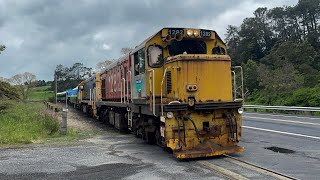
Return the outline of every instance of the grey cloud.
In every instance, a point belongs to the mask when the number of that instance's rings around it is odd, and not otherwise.
[[[107,58],[118,58],[121,47],[132,47],[138,44],[161,28],[170,26],[197,27],[204,24],[211,27],[212,21],[215,21],[220,14],[240,7],[245,2],[262,5],[270,5],[270,1],[246,0],[241,1],[233,0],[227,1],[205,0],[201,1],[195,0],[186,0],[182,1],[174,0],[112,0],[103,1],[95,0],[66,0],[62,1],[50,0],[9,0],[11,1],[0,0],[0,23],[0,44],[3,43],[8,46],[7,50],[0,55],[0,76],[8,77],[21,72],[27,71],[34,72],[39,79],[44,79],[48,80],[52,79],[52,72],[57,64],[70,65],[76,62],[81,62],[88,66],[94,67],[96,63]],[[276,6],[280,2],[283,4],[293,4],[287,0],[277,1]],[[225,26],[229,22],[222,22],[226,24],[215,24],[216,27]],[[110,46],[111,50],[103,49],[103,44]],[[245,12],[249,17],[252,12]],[[217,32],[223,34],[226,32]]]

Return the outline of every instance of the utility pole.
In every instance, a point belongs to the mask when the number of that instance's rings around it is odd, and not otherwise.
[[[54,74],[55,78],[55,104],[57,104],[57,75],[55,70]]]

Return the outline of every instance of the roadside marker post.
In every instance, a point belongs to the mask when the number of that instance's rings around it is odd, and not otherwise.
[[[60,134],[65,135],[67,134],[67,117],[68,109],[64,108],[63,107],[62,116],[62,120],[60,124]]]

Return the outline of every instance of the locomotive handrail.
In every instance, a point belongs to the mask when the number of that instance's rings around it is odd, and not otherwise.
[[[151,91],[151,87],[152,89],[152,111],[154,116],[156,116],[155,111],[155,94],[154,89],[155,91],[154,75],[154,69],[149,69],[148,72],[151,72],[149,76],[149,77],[151,81],[151,73],[152,75],[152,88],[151,86],[151,82],[150,85],[150,93]]]
[[[243,72],[243,68],[240,66],[235,66],[233,67],[234,69],[239,68],[240,69],[241,77],[241,96],[243,103],[244,101],[244,81]],[[237,78],[234,76],[234,78],[235,79]],[[235,75],[235,71],[234,70],[234,74]],[[237,99],[236,96],[235,99]],[[236,92],[236,89],[235,90]]]
[[[168,105],[175,104],[181,104],[181,102],[179,101],[172,101],[168,103]]]
[[[89,105],[93,105],[91,104],[92,98],[92,91],[90,87],[89,92]]]
[[[130,102],[129,99],[129,79],[128,81],[129,78],[127,78],[127,102],[129,103]],[[131,71],[127,71],[127,75],[128,74],[130,75],[126,77],[130,77],[130,79],[131,81]],[[131,101],[132,103],[132,98]]]
[[[235,71],[231,71],[233,75],[233,85],[234,97],[234,101],[236,98],[236,76]]]
[[[121,101],[121,103],[125,103],[125,82],[125,78],[120,79],[123,80],[123,84],[121,82],[120,86],[120,90],[121,96],[120,95]],[[122,87],[123,85],[123,90],[124,89],[122,93]],[[123,98],[124,100],[124,101],[122,100]]]
[[[174,70],[174,68],[178,69],[180,67],[176,66],[170,66],[165,69],[161,83],[161,89],[160,87],[161,95],[160,93],[161,97],[160,95],[161,100],[160,98],[161,106],[161,116],[164,116],[163,111],[163,89],[162,91],[163,87],[164,79],[166,75],[167,69],[169,69],[173,68]]]
[[[305,107],[289,106],[272,106],[256,105],[244,105],[243,107],[247,109],[262,109],[279,110],[296,111],[301,111],[316,112],[320,112],[320,107]]]

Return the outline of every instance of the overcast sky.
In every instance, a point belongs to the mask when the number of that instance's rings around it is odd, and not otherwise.
[[[259,7],[266,7],[271,8],[276,6],[293,5],[299,0],[179,0],[96,0],[0,0],[0,43],[8,47],[0,56],[0,76],[7,78],[18,73],[31,72],[35,74],[38,79],[52,80],[55,67],[59,64],[69,66],[76,62],[80,62],[89,67],[94,67],[97,63],[105,59],[118,58],[121,47],[134,47],[163,27],[186,27],[205,28],[215,30],[224,39],[227,25],[240,25],[245,17],[253,16],[253,11]]]

